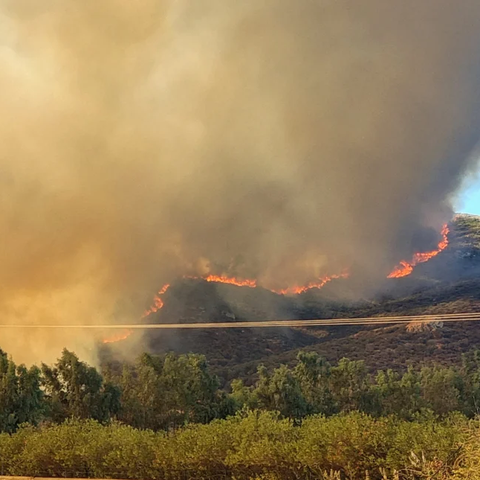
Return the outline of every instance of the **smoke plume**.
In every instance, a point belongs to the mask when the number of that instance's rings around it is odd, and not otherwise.
[[[157,287],[179,275],[225,273],[254,279],[273,288],[301,283],[348,268],[354,277],[368,283],[385,277],[398,261],[437,244],[442,223],[449,220],[456,190],[475,164],[474,148],[480,136],[480,3],[476,0],[405,0],[401,2],[334,0],[207,0],[200,2],[181,0],[0,0],[0,233],[0,323],[100,323],[137,320]],[[93,348],[84,335],[44,332],[1,331],[0,344],[20,360],[47,359],[63,346]]]

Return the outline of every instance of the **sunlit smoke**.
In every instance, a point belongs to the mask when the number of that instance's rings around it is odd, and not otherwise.
[[[480,2],[476,0],[335,1],[281,0],[246,2],[167,0],[63,0],[4,0],[0,6],[0,102],[4,114],[0,121],[0,313],[4,322],[100,324],[137,321],[157,286],[185,276],[247,279],[272,290],[292,293],[348,269],[358,288],[383,282],[395,264],[433,246],[416,240],[428,238],[452,217],[451,203],[462,180],[477,164],[471,153],[480,136]],[[20,361],[49,360],[65,346],[77,350],[78,344],[93,356],[98,339],[86,333],[3,334],[0,343]],[[161,309],[163,293],[153,308]]]

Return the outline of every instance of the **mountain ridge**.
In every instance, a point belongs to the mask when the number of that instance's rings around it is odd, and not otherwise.
[[[348,286],[349,280],[335,279],[320,290],[313,289],[296,296],[279,295],[260,287],[254,288],[206,282],[202,280],[184,279],[172,285],[164,296],[164,308],[148,318],[151,323],[165,323],[235,322],[239,321],[355,317],[475,312],[480,312],[480,216],[458,214],[451,223],[448,247],[428,262],[418,265],[408,277],[387,280],[374,296],[357,300],[345,299],[341,294]],[[435,362],[449,364],[459,362],[462,354],[480,344],[480,327],[473,322],[446,325],[439,329],[424,329],[420,331],[410,331],[404,326],[363,327],[359,326],[339,327],[250,329],[147,332],[146,339],[148,351],[159,354],[169,351],[202,353],[224,381],[236,377],[251,379],[260,363],[276,366],[281,363],[293,363],[299,350],[315,351],[332,362],[344,357],[365,361],[368,367],[373,369],[384,368],[405,369],[408,365],[431,358]],[[122,346],[112,345],[110,354]]]

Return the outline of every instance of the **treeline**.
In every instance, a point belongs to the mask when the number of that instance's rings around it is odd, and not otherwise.
[[[472,419],[480,410],[480,354],[477,350],[464,356],[460,367],[434,367],[410,368],[402,374],[390,370],[371,375],[363,362],[344,359],[333,366],[314,353],[299,353],[295,367],[280,366],[272,371],[260,366],[255,383],[249,387],[239,380],[233,380],[228,391],[219,389],[219,380],[211,373],[203,356],[169,354],[160,357],[143,354],[134,365],[126,364],[114,371],[107,368],[102,373],[78,359],[74,353],[65,350],[53,366],[30,367],[18,366],[0,350],[0,431],[12,433],[22,424],[61,423],[69,418],[92,419],[104,424],[114,419],[139,429],[171,430],[190,423],[205,423],[230,416],[243,409],[275,411],[283,417],[299,421],[309,415],[321,414],[327,416],[343,412],[360,411],[375,417],[394,415],[407,421],[430,412],[440,418],[457,411]]]
[[[314,416],[303,419],[300,425],[273,412],[245,411],[225,420],[216,420],[206,425],[194,424],[169,432],[136,429],[116,422],[104,425],[92,420],[67,420],[64,424],[38,427],[23,426],[14,434],[0,434],[0,474],[33,477],[38,476],[80,478],[160,479],[167,480],[202,479],[327,480],[417,480],[480,479],[479,456],[480,452],[479,423],[460,414],[451,415],[440,421],[425,416],[410,422],[393,417],[376,418],[356,412],[328,417]]]

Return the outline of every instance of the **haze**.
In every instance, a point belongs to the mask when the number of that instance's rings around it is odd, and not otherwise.
[[[301,283],[348,268],[361,285],[377,285],[399,260],[436,245],[442,224],[451,218],[453,201],[463,180],[474,169],[480,122],[480,3],[475,0],[336,1],[290,0],[243,1],[207,0],[203,2],[146,0],[140,3],[123,0],[0,0],[0,101],[3,113],[0,123],[0,227],[3,243],[0,253],[0,310],[3,323],[99,323],[137,320],[153,294],[164,283],[182,275],[229,274],[253,279],[275,288]],[[35,331],[30,336],[3,332],[1,341],[18,360],[50,360],[65,346],[93,356],[95,340],[89,336]]]

